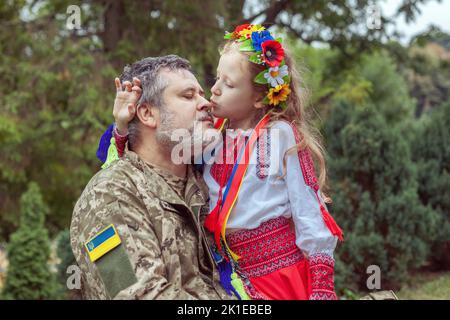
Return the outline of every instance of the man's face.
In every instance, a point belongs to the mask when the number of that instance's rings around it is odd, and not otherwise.
[[[168,84],[163,93],[163,106],[160,107],[160,118],[157,125],[157,131],[156,136],[160,143],[170,147],[176,145],[178,141],[172,141],[172,135],[176,129],[181,129],[188,130],[193,140],[192,142],[202,139],[202,134],[208,129],[213,128],[213,120],[211,116],[208,112],[210,108],[210,102],[205,98],[203,90],[194,75],[190,72],[184,69],[180,69],[175,71],[166,70],[162,70],[160,74]]]

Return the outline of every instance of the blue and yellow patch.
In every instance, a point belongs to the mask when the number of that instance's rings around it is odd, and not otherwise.
[[[122,242],[113,224],[111,224],[85,243],[85,247],[87,251],[91,261],[94,262],[107,253],[116,247]]]

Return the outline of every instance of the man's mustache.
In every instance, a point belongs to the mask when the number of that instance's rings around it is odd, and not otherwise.
[[[203,113],[198,116],[197,117],[197,121],[209,121],[213,122],[213,118],[210,112],[208,111]]]

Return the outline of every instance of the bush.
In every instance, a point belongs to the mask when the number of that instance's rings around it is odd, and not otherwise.
[[[67,288],[67,282],[68,276],[67,271],[68,267],[72,265],[76,265],[76,261],[74,256],[72,250],[70,243],[70,234],[68,228],[59,233],[57,240],[57,254],[60,260],[57,269],[58,276],[58,280],[61,285],[61,289],[60,296],[65,299],[81,299],[81,294],[80,290],[75,289],[69,290]]]
[[[434,239],[434,232],[438,216],[431,208],[423,206],[418,196],[418,188],[416,168],[411,159],[410,147],[407,141],[403,139],[398,127],[388,125],[378,107],[370,103],[357,107],[344,103],[339,103],[327,123],[326,133],[338,132],[340,128],[342,132],[331,138],[335,139],[329,149],[331,159],[329,161],[331,184],[334,190],[331,210],[344,230],[346,240],[341,248],[337,250],[337,268],[336,286],[341,288],[346,287],[357,290],[365,287],[367,277],[366,270],[369,265],[377,265],[381,268],[382,285],[392,289],[398,288],[408,275],[408,271],[424,265],[429,252],[429,245]],[[348,271],[339,273],[344,266]],[[342,124],[342,120],[349,121]]]
[[[44,226],[44,222],[48,209],[42,199],[39,187],[36,183],[30,182],[27,192],[22,195],[21,200],[21,210],[20,225],[17,231],[11,236],[11,240],[7,248],[9,263],[3,294],[3,298],[8,299],[55,299],[57,287],[54,275],[50,271],[48,263],[50,256],[50,245],[47,231]]]
[[[432,253],[430,257],[431,264],[430,267],[435,270],[446,270],[450,269],[450,145],[448,140],[450,136],[450,100],[447,103],[440,106],[424,117],[423,125],[417,132],[415,141],[412,145],[413,155],[413,159],[417,162],[418,170],[419,192],[420,198],[423,203],[430,206],[439,214],[438,219],[438,227],[436,231],[436,238],[432,245]]]

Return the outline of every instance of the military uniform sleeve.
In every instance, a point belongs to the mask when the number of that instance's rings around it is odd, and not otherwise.
[[[104,290],[107,296],[113,299],[197,299],[192,294],[183,290],[180,279],[173,279],[169,281],[166,274],[166,264],[174,263],[163,258],[159,241],[155,232],[155,228],[149,220],[147,212],[142,200],[131,182],[125,181],[105,180],[93,186],[91,190],[85,192],[78,202],[76,208],[82,218],[82,227],[72,227],[71,236],[77,238],[76,242],[84,256],[79,259],[78,263],[85,263],[89,264],[86,269],[95,274],[85,277],[93,279],[99,277],[101,281],[88,281],[87,286],[103,283],[104,288],[94,288],[98,290]],[[112,224],[115,228],[121,240],[121,244],[106,253],[94,262],[89,259],[85,243]]]

